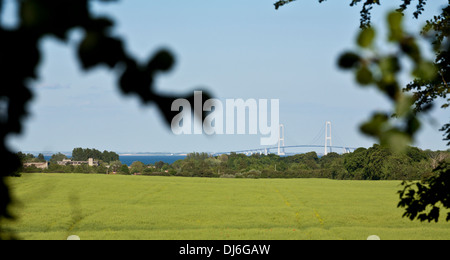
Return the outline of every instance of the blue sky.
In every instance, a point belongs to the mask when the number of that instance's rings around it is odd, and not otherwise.
[[[127,51],[143,62],[160,48],[167,48],[175,54],[177,64],[171,72],[157,77],[156,88],[160,91],[184,94],[199,89],[207,89],[217,98],[280,99],[280,120],[286,127],[286,145],[309,144],[325,126],[325,121],[333,121],[334,144],[354,147],[370,147],[375,141],[360,134],[357,127],[375,111],[389,109],[389,102],[375,91],[359,88],[354,82],[352,74],[338,69],[335,63],[339,55],[345,50],[354,48],[354,38],[358,31],[360,6],[351,8],[346,1],[329,1],[319,5],[316,0],[297,1],[277,11],[273,7],[274,0],[191,0],[187,1],[171,0],[158,1],[148,0],[121,1],[109,4],[93,4],[96,14],[111,16],[116,22],[115,34],[125,38]],[[197,136],[193,135],[174,136],[165,124],[155,106],[142,106],[136,97],[122,97],[115,84],[116,75],[102,67],[84,74],[75,58],[76,46],[81,37],[81,31],[73,31],[68,45],[50,38],[40,43],[44,54],[39,70],[40,80],[31,83],[35,97],[29,107],[31,115],[25,122],[24,134],[10,138],[10,146],[16,150],[29,151],[70,151],[75,147],[85,147],[122,152],[185,152],[198,151],[221,152],[259,147],[260,136],[246,135]],[[416,145],[424,149],[447,149],[438,128],[448,120],[448,112],[437,109],[430,116],[437,124],[426,123],[418,138]],[[440,4],[447,1],[431,1],[419,23],[409,13],[407,18],[408,26],[415,31],[428,18],[437,13]],[[402,1],[391,1],[373,11],[374,27],[384,28],[385,13],[399,5]],[[9,3],[3,23],[15,24],[11,14],[16,9]],[[319,140],[324,143],[325,136]]]

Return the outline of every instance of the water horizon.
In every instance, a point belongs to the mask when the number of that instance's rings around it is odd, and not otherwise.
[[[184,155],[142,155],[144,154],[136,155],[130,155],[126,154],[128,155],[119,155],[119,161],[123,164],[130,166],[134,162],[139,161],[147,165],[150,164],[154,164],[161,161],[165,163],[173,164],[175,161],[184,159],[188,156]],[[52,156],[44,156],[45,160],[49,161],[51,157]],[[72,156],[68,156],[69,159]]]

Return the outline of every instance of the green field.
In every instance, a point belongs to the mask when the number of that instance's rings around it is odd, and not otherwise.
[[[353,239],[364,240],[370,235],[379,235],[383,240],[398,239],[450,239],[450,223],[430,223],[413,222],[402,218],[402,210],[396,207],[399,199],[396,193],[400,188],[400,181],[339,181],[316,179],[226,179],[126,176],[66,174],[26,174],[22,177],[8,179],[17,201],[12,209],[19,218],[15,222],[7,223],[7,228],[12,229],[20,239],[42,239],[61,240],[70,235],[78,235],[83,240],[99,239],[104,240],[129,239],[158,239],[255,240]]]

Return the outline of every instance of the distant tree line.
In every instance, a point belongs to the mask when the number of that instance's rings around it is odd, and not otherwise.
[[[424,151],[414,147],[408,147],[406,153],[397,153],[378,144],[368,149],[360,148],[352,153],[344,154],[331,153],[325,156],[320,157],[314,152],[285,157],[281,157],[274,154],[265,155],[255,154],[248,156],[241,154],[220,155],[214,158],[204,153],[196,153],[188,155],[186,159],[175,162],[170,167],[170,173],[176,176],[203,177],[246,178],[324,178],[346,180],[418,180],[429,177],[432,173],[434,168],[441,162],[450,160],[450,151]]]
[[[79,148],[75,148],[72,152],[72,160],[75,161],[86,161],[90,158],[92,158],[95,160],[100,160],[104,162],[110,162],[119,160],[119,156],[117,153],[110,151],[106,151],[100,152],[99,150],[86,148],[88,149]]]
[[[43,154],[41,152],[36,158],[33,154],[29,153],[26,154],[22,152],[18,152],[17,155],[23,164],[24,163],[29,163],[36,162],[34,163],[42,162],[46,162],[46,161]]]
[[[89,157],[100,162],[98,167],[90,167],[86,164],[74,166],[75,165],[60,165],[57,163],[69,158],[65,154],[57,153],[52,155],[49,161],[49,169],[40,169],[34,166],[26,167],[27,168],[21,167],[15,175],[16,176],[20,176],[20,172],[30,172],[75,173],[108,173],[109,165],[119,161],[120,165],[119,156],[117,153],[110,151],[99,152],[101,151],[94,149],[75,148],[72,152],[72,161],[88,161]],[[33,154],[28,153],[18,152],[17,155],[21,160],[22,164],[27,163],[47,162],[44,156],[41,152],[36,158]]]
[[[151,175],[164,176],[175,175],[173,171],[169,175],[169,164],[162,162],[158,162],[154,164],[150,164],[146,165],[139,161],[134,162],[131,166],[124,164],[118,160],[109,163],[101,162],[99,166],[90,166],[86,164],[78,165],[69,165],[49,164],[49,169],[40,169],[34,166],[23,168],[19,171],[22,173],[70,173],[93,174],[107,174],[130,175],[138,174],[139,175]]]
[[[139,161],[133,162],[130,167],[119,160],[109,161],[111,162],[100,160],[98,166],[90,166],[86,163],[81,165],[61,165],[57,163],[68,157],[60,152],[56,154],[52,155],[48,169],[41,169],[34,166],[27,167],[23,167],[17,172],[15,176],[20,176],[20,173],[71,173],[94,174],[108,174],[131,175],[137,174],[140,175],[170,175],[169,173],[170,165],[161,161],[147,165]],[[29,154],[29,157],[34,156]],[[34,160],[33,162],[38,162]]]
[[[273,154],[266,155],[254,154],[250,156],[233,153],[228,155],[212,156],[206,153],[191,153],[183,160],[176,161],[172,164],[161,162],[147,165],[139,161],[135,162],[130,166],[122,164],[119,160],[109,161],[101,161],[99,166],[91,167],[84,165],[75,166],[71,165],[59,165],[52,162],[47,169],[38,169],[33,166],[22,170],[26,172],[63,173],[110,174],[135,175],[133,174],[145,175],[197,177],[244,178],[323,178],[343,180],[419,180],[433,176],[433,169],[442,162],[450,162],[450,151],[438,151],[422,150],[409,146],[405,153],[398,153],[377,144],[370,148],[359,148],[352,153],[344,154],[330,153],[325,156],[320,157],[314,152],[283,157]],[[56,158],[66,156],[61,154],[55,154],[50,161]],[[90,149],[83,149],[88,154]]]
[[[75,148],[72,152],[72,161],[88,161],[89,158],[94,158],[92,159],[109,163],[113,161],[119,161],[119,156],[116,152],[110,151],[106,151],[106,150],[102,152],[98,150],[94,149],[85,148]],[[22,163],[41,162],[46,162],[44,155],[41,152],[36,158],[33,154],[29,153],[26,154],[22,152],[18,152],[17,155],[21,160]],[[67,156],[61,153],[57,153],[52,155],[50,162],[55,164],[59,161],[69,158]]]

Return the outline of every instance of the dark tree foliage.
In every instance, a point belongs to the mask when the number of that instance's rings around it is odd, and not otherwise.
[[[41,40],[50,35],[63,42],[67,42],[69,32],[74,29],[81,29],[85,35],[77,47],[78,59],[83,69],[87,71],[100,66],[110,69],[117,74],[117,84],[124,95],[134,94],[145,104],[155,103],[169,124],[174,115],[171,111],[171,102],[178,98],[193,100],[193,95],[179,96],[155,92],[154,79],[158,74],[170,71],[175,61],[173,56],[168,50],[159,50],[145,62],[139,62],[128,54],[124,47],[124,40],[111,34],[115,22],[109,17],[95,17],[91,11],[89,0],[15,0],[19,7],[17,28],[9,29],[0,24],[0,71],[2,81],[0,87],[0,107],[6,108],[0,115],[0,163],[4,165],[0,175],[0,219],[12,217],[8,210],[8,206],[11,201],[10,191],[4,181],[4,177],[12,174],[21,166],[19,158],[6,145],[5,139],[11,134],[20,134],[22,130],[22,121],[28,114],[27,105],[32,99],[33,95],[28,86],[30,81],[38,79],[37,70],[43,54],[38,47]],[[0,18],[4,1],[0,0]],[[102,2],[114,2],[114,0],[96,0]],[[210,95],[204,94],[204,100],[209,99]]]
[[[418,0],[418,3],[416,7],[417,8],[415,12],[414,13],[414,17],[417,19],[422,13],[425,9],[424,10],[426,3],[427,0]],[[411,4],[412,0],[402,0],[403,2],[398,10],[400,12],[402,12],[406,10],[410,4]]]
[[[408,217],[412,220],[417,219],[423,222],[424,221],[432,222],[433,221],[438,222],[440,215],[440,206],[450,210],[450,162],[443,162],[433,171],[434,175],[422,183],[404,183],[405,189],[399,192],[401,201],[398,205],[400,207],[404,207],[405,209],[404,217]],[[450,211],[447,215],[446,220],[450,222]]]
[[[413,142],[416,135],[421,126],[421,122],[416,112],[410,108],[415,102],[413,95],[402,91],[400,76],[404,73],[408,73],[418,79],[425,80],[434,80],[438,74],[435,65],[424,56],[415,37],[404,30],[403,23],[404,17],[399,12],[392,12],[387,16],[388,28],[388,40],[395,50],[388,52],[379,50],[375,45],[377,34],[375,28],[366,28],[361,30],[357,38],[357,48],[353,51],[348,51],[341,56],[337,64],[343,69],[353,71],[358,84],[364,87],[373,87],[390,100],[393,106],[390,111],[375,113],[372,118],[361,126],[361,131],[367,135],[377,138],[381,145],[385,145],[397,150],[401,150],[409,144]],[[411,68],[405,68],[405,62],[412,64]]]
[[[109,163],[113,161],[118,161],[120,156],[116,153],[111,151],[107,151],[101,152],[99,150],[86,148],[88,149],[79,148],[75,148],[72,152],[72,160],[75,161],[86,161],[90,158],[92,158],[95,160],[101,160],[101,161]]]
[[[381,4],[380,0],[350,0],[350,6],[357,6],[358,4],[362,4],[362,8],[360,12],[361,16],[360,27],[365,28],[369,27],[371,22],[371,11],[375,5],[379,5]],[[424,10],[427,0],[417,0],[418,2],[414,16],[416,18],[420,17],[419,16]],[[401,12],[405,11],[411,4],[413,0],[402,0],[403,3],[399,6],[398,11]],[[279,9],[280,7],[298,0],[280,0],[274,4],[276,9]],[[325,2],[327,0],[318,0],[319,3]]]
[[[450,78],[450,44],[449,40],[450,32],[450,6],[448,6],[443,9],[441,14],[428,21],[422,33],[426,37],[430,39],[436,54],[435,64],[439,76],[430,80],[418,79],[414,80],[412,83],[408,84],[404,91],[413,92],[415,100],[415,108],[416,112],[425,112],[432,108],[437,99],[445,100],[444,104],[440,108],[445,109],[450,106],[450,89],[448,85]],[[445,124],[441,129],[449,146],[450,146],[450,124]]]
[[[447,5],[442,11],[443,12],[427,22],[422,32],[422,34],[432,42],[436,55],[435,64],[439,76],[426,79],[423,77],[418,77],[411,83],[406,86],[402,91],[414,93],[414,103],[416,112],[425,112],[431,109],[434,105],[437,99],[441,99],[446,100],[442,106],[444,109],[450,106],[450,99],[448,96],[450,93],[448,83],[450,79],[450,52],[449,54],[450,43],[448,39],[450,32],[450,6]],[[366,28],[370,26],[371,18],[371,10],[375,4],[380,5],[380,0],[351,0],[350,5],[351,7],[363,2],[361,13],[361,28]],[[403,0],[397,11],[403,13],[411,5],[416,2],[416,8],[413,14],[417,20],[425,9],[427,0]],[[340,61],[339,65],[343,68],[351,68],[356,62],[360,60],[359,56],[347,52]],[[418,48],[411,45],[413,37],[409,41],[406,37],[401,43],[402,51],[406,53],[417,52]],[[444,141],[448,141],[450,147],[450,123],[445,125],[440,129],[444,134]],[[284,5],[297,0],[281,0],[275,3],[275,8],[277,9]],[[364,84],[364,79],[367,79],[367,70],[363,70],[360,75],[361,83]],[[378,120],[384,121],[386,120],[378,116]],[[321,3],[327,0],[317,0]]]
[[[350,6],[355,6],[361,3],[363,4],[361,12],[361,25],[360,23],[361,28],[366,28],[370,26],[371,20],[371,11],[374,5],[381,5],[380,0],[350,0]],[[418,2],[416,9],[414,13],[414,17],[417,18],[421,15],[424,10],[427,0],[417,0]],[[402,12],[406,10],[411,4],[412,0],[402,0],[403,3],[400,6],[397,11]],[[277,11],[280,7],[292,2],[297,1],[298,0],[280,0],[274,4]],[[325,2],[327,0],[318,0],[319,3]]]
[[[417,115],[426,113],[440,100],[444,100],[444,104],[440,107],[445,110],[450,104],[448,80],[450,79],[450,44],[449,40],[450,24],[450,0],[447,5],[442,9],[442,13],[427,21],[421,35],[430,41],[434,49],[436,57],[434,61],[429,61],[423,57],[420,46],[417,42],[419,36],[408,33],[404,31],[402,22],[403,18],[400,13],[391,13],[388,18],[389,30],[389,42],[399,45],[397,53],[389,54],[380,54],[375,50],[374,55],[364,57],[358,52],[348,52],[340,57],[339,66],[344,69],[353,69],[358,83],[362,86],[374,85],[384,94],[392,100],[395,108],[392,113],[376,113],[372,119],[361,127],[362,132],[379,139],[381,144],[385,144],[395,149],[413,141],[416,134],[421,124]],[[399,192],[401,201],[398,206],[407,209],[403,217],[408,217],[412,220],[417,219],[424,221],[438,221],[441,208],[450,209],[450,204],[448,200],[450,193],[450,169],[447,163],[442,163],[433,171],[436,176],[426,179],[419,183],[404,183],[404,190]],[[416,79],[402,89],[398,83],[397,76],[402,70],[401,59],[409,59],[414,65],[411,74]],[[375,30],[371,28],[365,28],[358,37],[358,46],[370,52],[374,52],[373,42],[375,37]],[[440,129],[444,134],[444,141],[450,141],[450,124],[446,124]],[[417,19],[424,9],[426,1],[418,1],[417,10],[413,15]],[[412,1],[405,1],[397,12],[403,12]],[[412,150],[412,155],[419,161],[416,153]],[[446,220],[450,222],[450,214]]]
[[[442,1],[447,3],[440,14],[427,21],[420,35],[429,40],[435,51],[435,58],[433,62],[424,59],[417,41],[418,36],[404,32],[401,15],[412,3],[417,3],[413,15],[417,20],[425,9],[427,0],[403,0],[396,13],[390,13],[388,20],[390,34],[389,41],[398,45],[398,52],[386,55],[378,53],[372,44],[376,35],[374,30],[370,28],[371,10],[375,4],[380,5],[380,0],[351,0],[351,6],[363,3],[360,27],[364,29],[359,35],[357,44],[360,48],[373,53],[372,57],[356,52],[347,52],[340,56],[338,63],[341,68],[355,71],[355,79],[362,86],[374,85],[393,102],[395,109],[390,113],[377,113],[373,115],[372,119],[361,126],[361,131],[369,136],[376,137],[381,143],[397,150],[412,142],[421,125],[421,123],[416,114],[428,112],[439,100],[444,100],[444,104],[440,108],[445,109],[450,106],[450,89],[448,85],[450,78],[450,1]],[[404,190],[400,192],[401,201],[398,206],[406,208],[405,216],[413,220],[417,218],[421,220],[438,221],[440,208],[450,208],[448,201],[450,190],[450,170],[448,163],[439,165],[434,172],[439,176],[427,179],[418,184],[404,183]],[[401,60],[407,58],[415,65],[412,74],[416,79],[405,87],[400,86],[396,76],[402,71]],[[440,129],[444,134],[444,140],[450,147],[450,122]],[[276,9],[295,0],[281,0],[274,4]],[[450,222],[450,213],[446,220]],[[326,0],[319,0],[320,4]],[[418,190],[413,189],[417,185]]]
[[[67,156],[61,153],[56,153],[58,154],[53,154],[50,159],[49,162],[52,165],[57,165],[57,163],[64,160],[65,159],[67,159]]]

